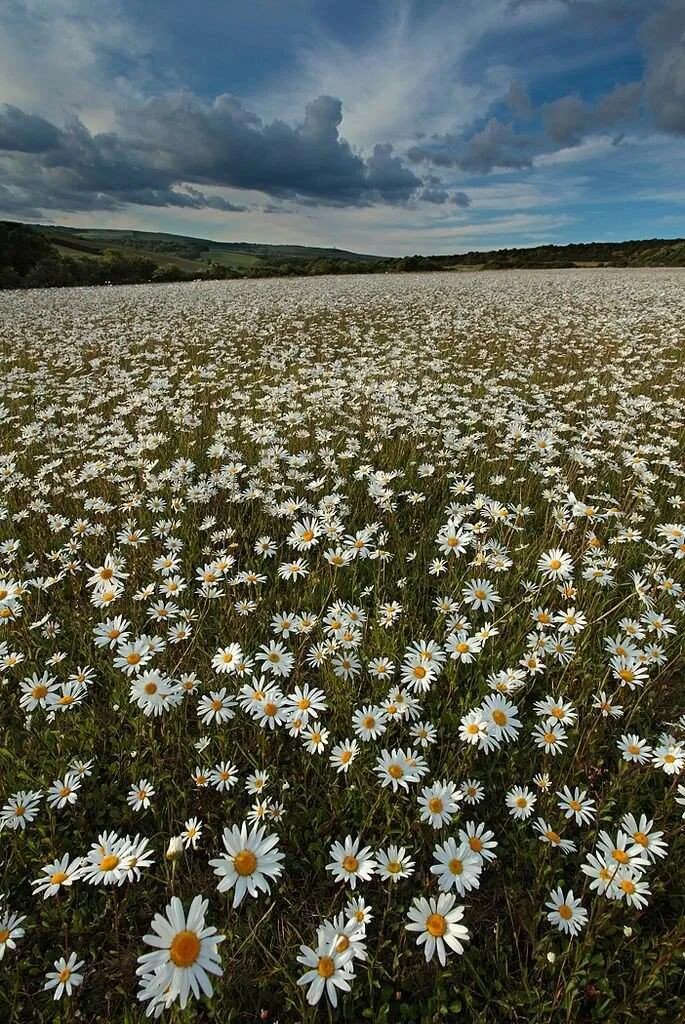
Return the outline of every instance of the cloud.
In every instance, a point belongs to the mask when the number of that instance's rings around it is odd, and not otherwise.
[[[535,148],[533,138],[527,134],[518,133],[511,124],[492,118],[486,124],[484,128],[472,135],[459,137],[454,135],[434,136],[426,143],[411,148],[408,154],[409,159],[417,163],[426,161],[440,167],[457,167],[468,173],[487,173],[496,167],[520,169],[531,166]]]
[[[529,126],[521,131],[514,122],[490,118],[482,129],[472,134],[434,136],[409,150],[409,159],[416,163],[425,162],[442,167],[456,167],[470,174],[485,174],[495,169],[529,169],[538,157],[581,144],[588,136],[625,127],[638,119],[643,86],[638,81],[617,86],[593,103],[588,103],[574,95],[567,95],[543,105],[536,111],[526,105],[527,95],[522,93],[517,86],[512,86],[506,98],[507,105],[525,109],[527,123],[536,115],[541,122],[541,127],[535,129]]]
[[[664,131],[679,134],[685,133],[685,8],[681,2],[668,4],[664,9],[654,14],[645,24],[642,35],[648,58],[644,81],[646,103],[658,127]]]
[[[356,205],[405,203],[422,188],[422,180],[406,165],[389,144],[377,143],[367,159],[354,151],[340,133],[342,106],[340,99],[322,95],[307,104],[302,122],[292,126],[281,120],[264,122],[235,96],[224,94],[209,102],[187,92],[155,97],[118,111],[116,131],[93,133],[73,114],[62,127],[12,106],[0,107],[0,156],[4,156],[6,184],[15,185],[31,207],[75,209],[112,208],[122,204],[208,208],[231,212],[242,208],[205,190],[216,186],[255,190],[276,198],[298,198],[311,204]]]

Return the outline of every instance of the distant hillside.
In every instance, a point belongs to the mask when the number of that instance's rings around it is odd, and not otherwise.
[[[605,243],[581,243],[467,252],[463,254],[388,258],[330,248],[217,241],[165,233],[36,225],[0,220],[0,288],[15,288],[255,277],[361,273],[418,272],[437,270],[461,270],[543,268],[685,266],[685,239],[655,239]]]

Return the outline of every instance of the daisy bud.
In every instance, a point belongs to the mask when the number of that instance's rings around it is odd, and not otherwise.
[[[169,842],[166,853],[166,859],[173,861],[182,855],[183,848],[183,844],[181,836],[172,836]]]
[[[628,926],[624,926],[623,929],[624,937],[628,938],[632,937],[633,931],[632,927]]]
[[[556,955],[553,951],[549,951],[546,956],[547,960],[550,964],[553,964],[556,960]]]

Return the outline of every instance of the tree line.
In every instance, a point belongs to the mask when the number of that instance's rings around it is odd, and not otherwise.
[[[580,243],[563,246],[547,245],[530,248],[515,248],[442,256],[411,256],[396,258],[361,259],[289,256],[280,260],[264,259],[259,263],[238,269],[215,262],[200,263],[195,269],[184,269],[171,262],[157,262],[144,255],[112,249],[85,256],[64,254],[39,231],[27,225],[15,222],[0,222],[0,289],[212,280],[268,277],[311,276],[355,273],[424,272],[464,268],[481,269],[563,268],[581,265],[612,266],[685,266],[685,240],[654,239],[616,243]],[[72,244],[72,248],[78,253],[78,244]]]

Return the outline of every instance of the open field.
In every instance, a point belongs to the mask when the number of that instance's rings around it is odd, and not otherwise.
[[[140,1023],[147,1013],[178,1022],[441,1021],[535,1023],[681,1021],[685,994],[685,703],[683,643],[685,543],[685,270],[579,270],[268,280],[4,293],[0,298],[2,446],[0,478],[0,1021]]]

